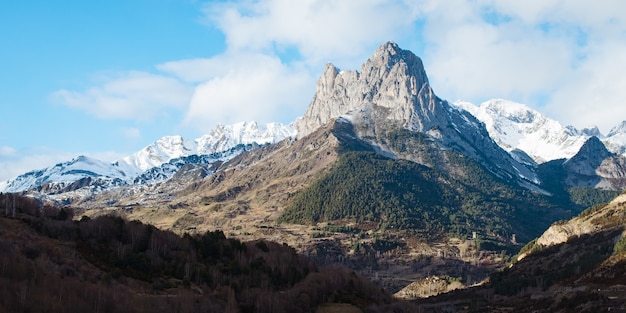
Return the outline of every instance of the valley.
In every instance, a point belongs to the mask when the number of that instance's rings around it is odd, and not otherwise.
[[[167,137],[133,155],[112,164],[82,157],[41,170],[29,172],[5,184],[3,202],[9,213],[10,195],[22,197],[19,217],[2,222],[50,245],[60,244],[105,275],[117,268],[123,276],[143,282],[116,282],[141,294],[150,289],[146,283],[167,285],[157,295],[184,295],[198,300],[196,289],[206,290],[219,304],[215,311],[240,305],[230,311],[272,311],[273,300],[286,310],[290,301],[301,300],[298,287],[309,279],[329,280],[333,288],[358,285],[356,294],[342,294],[339,288],[322,291],[322,282],[314,287],[316,293],[329,295],[314,298],[307,289],[307,312],[342,303],[366,312],[384,311],[396,305],[404,313],[419,308],[425,312],[531,311],[522,304],[533,302],[537,309],[592,311],[614,302],[623,308],[625,298],[612,299],[612,291],[625,283],[622,243],[625,222],[626,159],[618,129],[601,139],[591,130],[578,132],[507,101],[493,101],[479,107],[466,103],[450,103],[434,94],[420,58],[390,41],[380,46],[358,71],[341,70],[329,63],[317,83],[316,92],[305,114],[290,125],[245,123],[219,127],[215,131],[192,142],[180,137]],[[148,243],[170,237],[173,246],[183,245],[195,259],[202,240],[219,242],[217,250],[231,254],[185,262],[182,256],[173,257],[154,246],[127,255],[136,245],[133,229],[145,236]],[[198,266],[196,284],[190,283],[190,274],[149,267],[171,261],[178,267]],[[109,235],[117,239],[97,243],[93,221],[112,227]],[[55,212],[65,208],[73,212],[74,221],[42,215],[45,207]],[[145,263],[135,268],[123,262],[130,255]],[[266,252],[263,244],[279,251],[279,258]],[[566,303],[579,295],[586,297],[584,303]],[[246,286],[247,274],[257,285]],[[32,266],[43,266],[35,255]],[[144,267],[149,277],[139,277]],[[221,275],[208,277],[218,269]]]

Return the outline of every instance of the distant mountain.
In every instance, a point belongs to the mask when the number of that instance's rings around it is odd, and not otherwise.
[[[501,99],[492,99],[477,106],[465,101],[458,101],[453,104],[469,112],[485,124],[490,136],[503,148],[519,160],[525,163],[541,163],[557,159],[573,157],[591,136],[599,137],[611,151],[620,154],[626,152],[626,121],[614,128],[605,138],[596,127],[579,130],[571,126],[564,126],[560,123],[523,104]],[[531,157],[533,162],[527,159],[526,155]]]
[[[500,146],[514,155],[518,155],[520,150],[530,156],[535,162],[540,163],[550,160],[573,157],[589,137],[570,127],[564,127],[557,121],[547,118],[537,111],[530,108],[525,105],[501,99],[493,99],[476,106],[468,102],[456,101],[455,105],[469,112],[484,123],[490,135]]]
[[[156,167],[173,159],[193,155],[209,155],[215,153],[227,151],[237,145],[260,144],[275,143],[285,138],[290,137],[295,135],[295,131],[292,127],[278,123],[271,123],[264,125],[259,125],[253,121],[251,122],[244,122],[228,125],[219,124],[207,134],[192,141],[179,136],[167,136],[160,139],[156,142],[135,153],[120,160],[115,163],[124,168],[127,168],[129,172],[134,170],[137,175],[149,169]]]
[[[430,85],[421,60],[410,51],[401,49],[394,43],[386,43],[377,49],[374,53],[362,66],[360,71],[341,71],[329,63],[317,83],[316,93],[304,116],[293,124],[298,130],[298,136],[302,137],[334,118],[344,116],[354,124],[357,135],[387,155],[411,160],[428,166],[436,165],[422,159],[417,154],[391,150],[388,142],[380,140],[382,134],[392,128],[400,129],[415,133],[425,134],[435,144],[445,149],[453,149],[459,151],[472,158],[501,178],[509,180],[518,180],[522,185],[526,182],[539,183],[533,171],[513,158],[494,143],[486,130],[477,119],[436,96]]]
[[[606,137],[603,138],[603,141],[609,150],[615,153],[625,155],[626,157],[626,121],[623,122],[611,129]]]
[[[171,177],[187,160],[192,163],[205,162],[225,161],[246,150],[265,144],[277,142],[287,137],[295,135],[295,130],[290,126],[277,123],[272,123],[265,125],[259,125],[255,122],[242,122],[230,125],[219,125],[208,134],[192,141],[179,136],[166,136],[137,152],[113,163],[104,162],[90,157],[80,156],[70,161],[57,164],[51,167],[26,173],[5,182],[2,191],[7,192],[17,192],[35,189],[43,193],[60,193],[96,185],[99,187],[88,189],[92,192],[119,186],[162,181]],[[173,163],[167,163],[172,160],[178,160]],[[194,158],[187,157],[198,156]]]
[[[578,153],[571,158],[563,162],[563,166],[566,171],[567,175],[565,183],[570,186],[586,186],[595,188],[612,189],[621,190],[626,189],[626,157],[609,152],[603,143],[596,137],[591,137],[585,143]]]
[[[82,180],[97,180],[103,183],[121,184],[125,181],[130,178],[123,169],[116,165],[85,156],[80,156],[67,162],[59,163],[51,167],[39,170],[28,172],[6,182],[3,192],[15,192],[28,190],[33,188],[45,186],[46,192],[59,192],[76,182]]]

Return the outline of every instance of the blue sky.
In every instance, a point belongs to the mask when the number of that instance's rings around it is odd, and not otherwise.
[[[99,1],[57,0],[0,1],[0,181],[30,170],[42,168],[81,154],[112,161],[134,152],[166,135],[180,134],[188,138],[198,138],[219,123],[227,124],[246,120],[290,122],[304,112],[314,92],[316,79],[328,61],[343,69],[357,69],[380,43],[391,40],[421,56],[434,89],[439,96],[452,101],[462,98],[477,104],[492,98],[504,98],[528,104],[563,123],[581,127],[596,125],[604,132],[626,118],[626,16],[626,1],[575,2],[562,0],[504,1],[367,0],[359,1],[306,0],[222,1],[166,0],[121,0]]]

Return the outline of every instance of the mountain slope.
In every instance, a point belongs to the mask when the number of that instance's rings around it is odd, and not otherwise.
[[[595,136],[601,138],[610,151],[619,154],[626,152],[626,122],[613,128],[605,138],[596,127],[588,129],[579,130],[571,126],[564,126],[560,123],[523,104],[501,99],[492,99],[477,106],[465,101],[456,101],[454,105],[469,112],[484,123],[490,135],[500,146],[522,162],[527,164],[542,163],[557,159],[573,157],[590,137]],[[531,156],[532,160],[528,160],[527,156]]]
[[[416,307],[394,299],[377,285],[344,267],[319,267],[309,258],[298,253],[291,247],[266,240],[244,242],[227,236],[221,231],[182,236],[136,221],[127,221],[115,216],[105,216],[92,219],[68,220],[68,211],[48,206],[42,208],[36,200],[14,195],[0,194],[0,204],[9,198],[17,203],[20,212],[12,219],[0,213],[0,245],[3,253],[0,277],[0,312],[122,312],[126,313],[161,312],[255,312],[264,313],[287,312],[315,312],[335,306],[345,309],[370,312],[416,312]]]
[[[123,169],[118,166],[92,158],[84,156],[80,156],[67,162],[59,163],[51,167],[26,173],[19,176],[7,182],[3,192],[15,192],[22,191],[46,185],[49,192],[57,192],[77,181],[82,180],[97,180],[102,184],[110,183],[118,185],[123,183],[126,179],[130,178]]]
[[[205,164],[211,163],[215,161],[225,161],[246,150],[246,148],[237,148],[278,142],[283,139],[295,135],[295,130],[290,126],[277,123],[270,123],[266,125],[259,125],[255,122],[243,122],[230,125],[219,125],[208,134],[192,141],[186,139],[180,136],[166,136],[137,152],[113,163],[108,163],[84,156],[40,170],[28,172],[0,185],[5,192],[16,192],[37,189],[41,194],[71,192],[78,188],[91,187],[86,193],[97,192],[124,185],[134,185],[150,182],[154,183],[170,178],[182,165],[181,160],[194,155],[201,158],[185,159],[192,161],[204,160]],[[166,163],[176,159],[177,166],[172,167]],[[209,156],[208,159],[201,156]]]
[[[494,272],[486,283],[480,286],[463,290],[459,290],[414,302],[418,305],[427,305],[434,312],[444,311],[467,312],[622,312],[626,306],[626,236],[626,195],[622,194],[609,202],[586,210],[571,220],[558,222],[554,224],[539,237],[524,247],[511,265],[499,271]]]
[[[457,150],[473,158],[495,174],[503,178],[515,180],[528,187],[529,183],[538,183],[537,177],[531,169],[517,161],[495,144],[479,121],[463,110],[459,110],[445,101],[437,97],[429,84],[421,59],[409,51],[400,49],[396,43],[388,42],[377,49],[374,53],[362,66],[360,71],[340,71],[333,65],[329,63],[317,83],[316,93],[304,116],[293,124],[298,130],[298,136],[301,137],[330,120],[345,115],[347,119],[354,123],[357,135],[380,149],[380,152],[404,158],[387,149],[385,143],[378,140],[378,134],[391,127],[403,129],[416,133],[424,133],[431,138],[442,148]],[[423,164],[429,166],[433,164]]]
[[[484,123],[491,137],[504,149],[514,154],[516,150],[520,150],[531,156],[537,164],[556,159],[573,157],[589,137],[570,127],[564,127],[558,122],[544,116],[540,113],[522,104],[500,99],[493,99],[476,106],[467,102],[457,101],[455,105],[471,113]]]

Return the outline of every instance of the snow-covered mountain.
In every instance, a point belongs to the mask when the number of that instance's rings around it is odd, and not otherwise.
[[[617,153],[626,156],[626,121],[623,122],[611,129],[606,137],[602,138],[604,143],[611,152]]]
[[[27,190],[35,187],[50,183],[55,183],[59,188],[85,178],[100,178],[104,180],[112,180],[124,181],[129,178],[121,168],[110,163],[84,156],[79,156],[69,161],[57,164],[53,166],[39,170],[30,171],[11,180],[6,181],[6,185],[2,191],[9,192],[15,192]]]
[[[288,137],[295,136],[295,130],[291,126],[278,123],[271,123],[264,125],[260,125],[253,121],[251,122],[244,122],[228,125],[218,125],[207,134],[200,137],[194,140],[188,140],[180,136],[169,136],[163,137],[154,143],[135,153],[120,160],[116,163],[125,170],[136,175],[144,172],[152,168],[157,167],[173,159],[193,155],[208,155],[229,150],[239,145],[274,143]]]
[[[207,134],[194,140],[189,140],[179,136],[166,136],[135,153],[112,163],[101,161],[90,157],[80,156],[70,161],[58,164],[54,166],[29,172],[7,181],[0,183],[0,192],[19,192],[53,183],[55,190],[63,190],[75,182],[83,180],[81,184],[73,184],[77,187],[85,187],[82,185],[97,182],[101,186],[118,186],[124,184],[137,184],[162,181],[176,174],[173,170],[182,167],[180,163],[185,161],[184,157],[209,155],[209,158],[189,158],[190,161],[225,161],[248,149],[250,145],[260,145],[277,142],[289,136],[295,136],[295,130],[291,126],[278,123],[272,123],[265,125],[259,125],[255,122],[242,122],[230,125],[219,125]],[[167,164],[172,160],[179,160],[172,164]]]
[[[591,136],[595,136],[601,139],[611,152],[622,154],[626,151],[626,122],[615,128],[605,138],[596,127],[579,130],[571,126],[564,126],[559,122],[549,118],[523,104],[501,99],[492,99],[477,106],[466,101],[456,101],[455,105],[469,112],[484,123],[493,140],[519,160],[524,153],[529,156],[537,163],[541,163],[552,160],[564,158],[568,159],[574,156]]]
[[[246,145],[255,143],[260,144],[276,143],[288,137],[294,137],[297,131],[291,126],[278,123],[269,123],[265,125],[259,125],[255,122],[244,122],[240,123],[227,125],[219,125],[207,134],[195,140],[197,148],[197,154],[211,154],[217,152],[226,151],[240,144]]]

